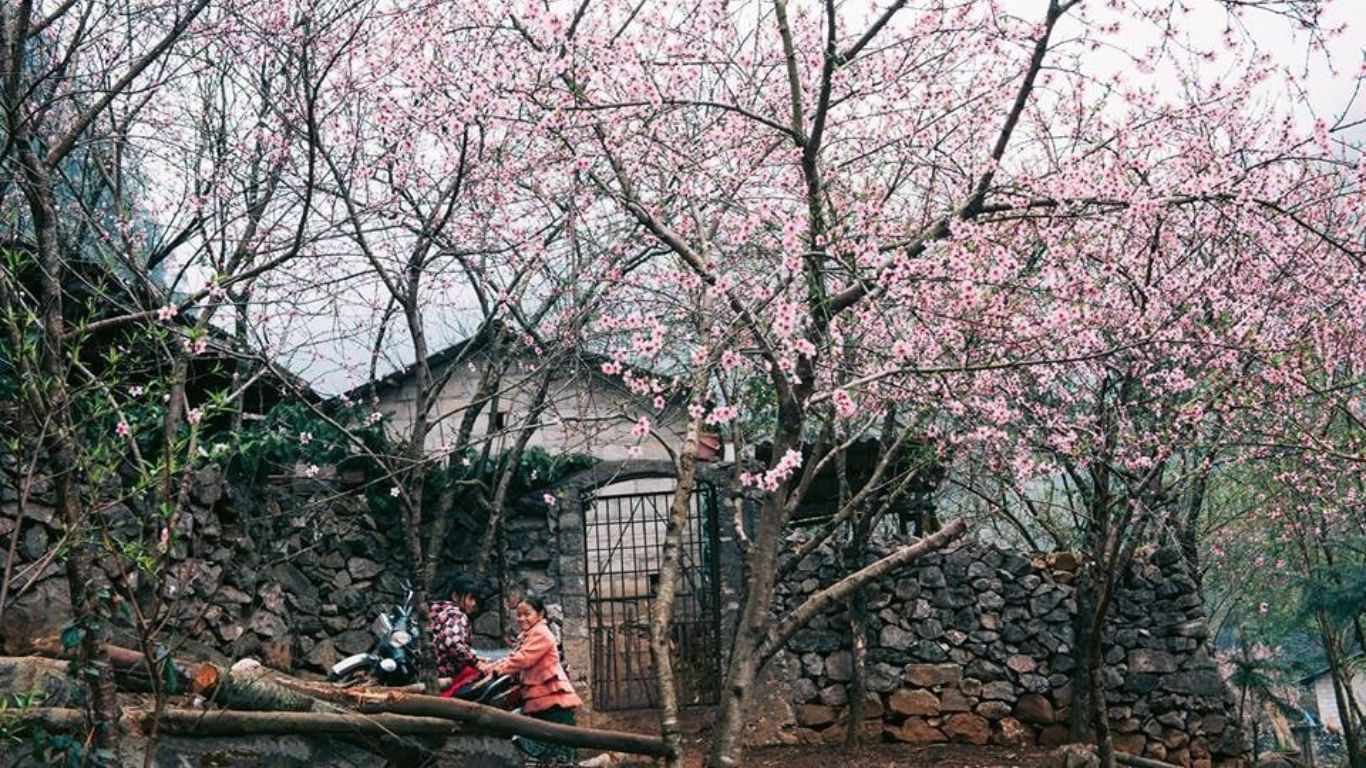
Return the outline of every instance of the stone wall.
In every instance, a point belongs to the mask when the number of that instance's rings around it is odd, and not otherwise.
[[[376,514],[361,496],[344,494],[334,483],[304,480],[248,490],[228,488],[216,471],[204,470],[196,478],[187,515],[182,515],[171,542],[170,565],[161,592],[174,617],[158,641],[189,656],[217,660],[254,656],[281,670],[321,674],[340,657],[369,649],[373,639],[369,628],[376,615],[402,599],[408,571],[398,522]],[[0,652],[21,653],[28,638],[56,633],[69,616],[70,601],[61,561],[48,556],[61,536],[60,522],[40,494],[31,503],[19,534],[14,589],[19,591],[0,617]],[[547,516],[514,509],[508,522],[509,578],[540,590],[555,586],[549,575],[555,550]],[[443,573],[468,569],[478,537],[465,527],[453,528]],[[133,537],[151,516],[133,506],[117,505],[104,513],[112,531]],[[0,539],[9,544],[18,507],[9,488],[0,499]],[[498,611],[486,611],[475,626],[487,645],[501,643]],[[129,632],[116,626],[115,640],[129,641]],[[152,596],[144,587],[142,597],[147,604]]]
[[[1072,677],[1080,654],[1074,641],[1076,558],[1068,552],[1034,558],[989,546],[969,545],[955,551],[930,555],[871,590],[869,604],[866,732],[892,740],[919,743],[950,742],[1054,745],[1066,742],[1072,703]],[[1107,702],[1117,749],[1188,765],[1208,765],[1236,759],[1242,750],[1227,716],[1232,702],[1204,643],[1208,632],[1198,591],[1172,550],[1150,552],[1125,573],[1113,606],[1105,650]],[[844,739],[851,664],[848,616],[840,610],[819,617],[790,641],[775,688],[789,697],[794,715],[787,738],[807,742],[830,742]],[[827,548],[806,559],[778,589],[777,614],[788,612],[835,577],[834,554]]]
[[[980,544],[930,556],[871,589],[867,729],[872,736],[910,742],[1058,743],[1066,737],[1077,651],[1073,639],[1075,558],[1066,552],[1037,558]],[[160,642],[187,655],[218,660],[253,655],[282,670],[321,674],[338,658],[370,647],[369,626],[377,613],[400,599],[407,571],[398,523],[376,514],[362,497],[342,493],[335,483],[308,480],[231,493],[217,473],[205,470],[195,481],[191,506],[172,540],[171,569],[161,588],[175,615]],[[1198,589],[1172,550],[1148,552],[1124,574],[1112,611],[1105,647],[1107,700],[1117,747],[1197,767],[1221,762],[1242,752],[1240,738],[1228,721],[1232,703],[1205,646],[1207,628]],[[627,468],[604,464],[564,482],[549,505],[539,495],[510,509],[503,527],[507,553],[503,578],[547,597],[554,618],[565,618],[564,645],[573,681],[587,700],[591,685],[582,500],[601,484],[656,476],[667,468],[645,461]],[[791,741],[826,742],[843,739],[851,663],[848,617],[838,611],[816,618],[769,667],[769,686],[756,702],[752,743]],[[20,652],[27,637],[57,633],[70,612],[60,560],[49,558],[61,528],[39,493],[19,531],[14,583],[18,592],[0,618],[0,652]],[[828,548],[805,560],[779,588],[775,610],[781,615],[836,578],[834,555]],[[472,522],[457,514],[443,573],[467,569],[478,539]],[[722,539],[723,625],[731,627],[739,576],[737,550]],[[134,532],[151,517],[133,507],[118,506],[105,511],[112,531]],[[485,643],[496,644],[509,626],[500,626],[499,611],[485,611],[474,627]],[[1,488],[0,539],[8,543],[16,522],[12,489]],[[586,711],[585,722],[612,724]]]

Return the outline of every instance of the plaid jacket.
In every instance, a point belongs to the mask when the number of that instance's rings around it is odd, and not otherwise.
[[[467,615],[453,603],[445,601],[432,602],[428,613],[434,653],[437,664],[438,675],[444,677],[453,677],[465,668],[476,664],[476,659],[470,648],[471,624]]]

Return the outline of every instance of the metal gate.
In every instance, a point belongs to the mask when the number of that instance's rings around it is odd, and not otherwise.
[[[592,670],[592,703],[597,710],[655,708],[660,702],[650,647],[650,618],[655,602],[667,522],[674,494],[668,491],[586,497],[584,511],[587,564],[587,594]],[[692,509],[682,539],[680,577],[669,634],[679,706],[718,704],[721,669],[718,538],[719,528],[715,494],[711,487],[699,485],[691,500]]]

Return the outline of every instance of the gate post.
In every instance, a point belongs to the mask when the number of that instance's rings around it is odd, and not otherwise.
[[[723,676],[728,664],[738,619],[739,596],[743,589],[744,570],[743,553],[736,539],[733,519],[734,505],[738,503],[746,507],[751,503],[743,491],[737,496],[724,476],[717,473],[717,477],[708,477],[716,492],[716,508],[718,536],[719,585],[720,647],[722,659],[721,669]],[[750,510],[743,508],[744,523],[749,524]]]
[[[558,505],[559,584],[564,617],[562,632],[563,649],[572,677],[571,681],[584,703],[584,713],[592,715],[592,683],[591,654],[586,587],[587,583],[587,567],[584,534],[583,492],[578,486],[570,485],[563,488]]]

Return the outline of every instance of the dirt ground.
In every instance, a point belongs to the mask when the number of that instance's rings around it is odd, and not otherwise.
[[[961,745],[945,745],[873,744],[864,746],[859,753],[851,753],[841,747],[811,746],[771,747],[747,751],[745,764],[747,768],[1035,768],[1040,765],[1047,750],[1032,748]],[[688,764],[688,768],[700,766],[700,754],[694,753]]]

